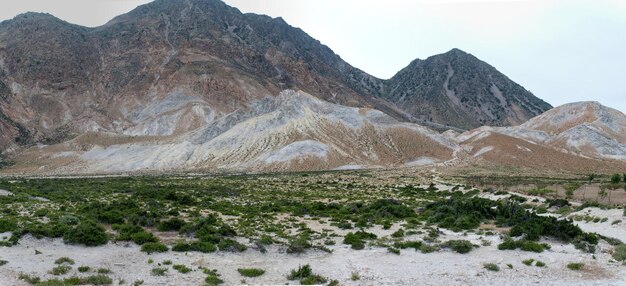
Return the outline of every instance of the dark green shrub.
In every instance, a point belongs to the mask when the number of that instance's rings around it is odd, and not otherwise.
[[[59,258],[53,263],[58,264],[62,264],[66,263],[72,265],[76,262],[74,260],[68,257],[62,257],[60,258]]]
[[[103,227],[91,221],[85,221],[80,223],[76,226],[68,230],[63,236],[65,242],[73,244],[82,244],[86,246],[96,246],[103,245],[107,243],[107,237],[105,231]]]
[[[169,269],[165,268],[157,267],[158,268],[154,268],[151,270],[151,274],[154,276],[165,276],[168,270]]]
[[[243,276],[248,277],[257,277],[263,275],[265,272],[265,270],[256,268],[240,268],[236,270]]]
[[[145,252],[149,254],[156,252],[166,252],[168,251],[168,247],[165,245],[161,243],[147,243],[142,245],[141,250],[143,252]]]
[[[486,263],[482,266],[484,266],[484,268],[490,271],[498,272],[500,270],[499,266],[493,263]]]
[[[14,221],[6,219],[1,219],[0,217],[0,233],[7,232],[13,232],[17,229],[17,225]]]
[[[449,240],[442,244],[442,246],[449,248],[457,252],[458,253],[464,254],[470,252],[473,248],[474,247],[470,241],[464,240]]]
[[[78,271],[82,273],[87,272],[91,269],[90,268],[89,266],[80,266],[76,269],[78,269]]]
[[[181,273],[185,274],[191,272],[191,271],[192,270],[184,265],[175,264],[177,265],[174,265],[171,267]]]
[[[307,264],[303,266],[299,266],[298,269],[291,270],[290,274],[287,277],[288,280],[297,280],[305,278],[311,275],[312,275],[312,270],[309,264]]]
[[[160,240],[151,233],[143,231],[135,233],[134,232],[131,236],[132,241],[134,242],[138,245],[142,245],[146,243],[154,243],[159,241]]]
[[[223,239],[221,240],[220,240],[217,246],[220,251],[241,252],[245,251],[247,248],[246,246],[232,239]]]
[[[180,252],[195,251],[206,253],[209,253],[217,251],[217,247],[213,244],[209,242],[206,242],[197,241],[190,243],[180,242],[176,243],[172,248],[172,251]]]
[[[185,226],[186,222],[178,218],[172,218],[169,220],[161,221],[158,225],[157,227],[159,231],[178,231],[182,229]]]
[[[354,233],[351,232],[347,234],[344,238],[343,243],[347,245],[351,245],[351,248],[356,250],[360,250],[364,248],[365,246],[365,240],[377,239],[376,238],[378,237],[374,234],[362,231],[358,231]]]
[[[581,270],[584,266],[584,264],[582,263],[569,263],[568,265],[567,263],[567,268],[571,269],[572,270]]]
[[[613,251],[612,257],[617,261],[625,261],[626,259],[626,244],[620,244],[622,245],[617,245]]]
[[[53,268],[49,273],[55,275],[62,275],[66,274],[71,270],[71,266],[65,265],[61,265]]]

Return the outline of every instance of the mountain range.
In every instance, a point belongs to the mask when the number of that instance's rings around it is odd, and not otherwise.
[[[157,0],[115,18],[103,26],[91,28],[70,24],[47,14],[27,13],[0,23],[0,148],[4,162],[14,162],[7,172],[92,173],[138,171],[233,170],[256,171],[308,170],[449,164],[481,161],[503,163],[487,156],[501,151],[511,155],[511,146],[499,141],[514,140],[521,151],[528,144],[542,147],[541,152],[597,165],[601,170],[626,161],[624,113],[593,103],[579,103],[555,109],[486,63],[458,49],[413,62],[389,79],[379,79],[347,63],[326,46],[279,18],[243,13],[217,0]],[[515,158],[504,163],[517,164]]]

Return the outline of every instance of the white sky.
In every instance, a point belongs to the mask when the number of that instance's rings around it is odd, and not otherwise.
[[[556,106],[567,102],[595,100],[626,113],[626,0],[354,0],[224,0],[228,4],[241,10],[283,18],[292,25],[300,28],[329,47],[352,65],[380,78],[389,78],[415,58],[424,58],[457,47],[489,63],[539,97]],[[21,0],[1,4],[0,21],[27,11],[47,12],[67,21],[87,26],[99,26],[115,16],[129,11],[138,5],[149,2],[145,0]]]

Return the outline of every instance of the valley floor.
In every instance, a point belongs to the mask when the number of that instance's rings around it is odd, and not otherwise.
[[[304,284],[312,281],[288,278],[291,271],[308,264],[325,285],[626,285],[626,265],[616,253],[626,235],[626,213],[623,208],[572,201],[554,207],[554,197],[512,192],[482,191],[467,185],[446,183],[435,174],[395,175],[362,171],[211,177],[163,177],[5,180],[0,182],[0,230],[6,232],[0,234],[0,285],[83,285],[79,278],[99,276],[103,285],[267,285]],[[571,224],[580,228],[578,237],[571,241],[555,238],[549,231],[534,241],[530,232],[518,237],[512,234],[515,218],[504,226],[499,213],[497,221],[475,215],[481,223],[468,228],[458,220],[449,228],[440,227],[447,219],[435,219],[453,208],[473,207],[483,211],[513,205],[521,201],[529,220],[553,217],[572,219]],[[108,242],[91,247],[69,242],[71,230],[58,225],[75,218],[79,228],[83,222],[92,221],[104,227]],[[501,249],[501,245],[512,239],[535,245],[533,250]],[[164,250],[148,252],[138,233],[167,246]],[[601,238],[589,250],[584,242],[581,233],[595,233]],[[192,245],[194,241],[205,242],[205,252],[175,249],[179,246]],[[257,277],[245,277],[237,269],[261,269],[265,272]],[[162,229],[175,218],[182,218],[180,230]],[[128,239],[120,225],[140,225]],[[565,233],[572,231],[569,226],[560,225]],[[188,274],[177,271],[182,266],[188,269]],[[481,207],[491,202],[498,203],[493,207]],[[457,248],[450,241],[467,246]],[[443,206],[433,206],[437,202],[444,202]]]

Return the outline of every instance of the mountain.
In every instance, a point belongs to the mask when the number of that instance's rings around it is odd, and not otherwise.
[[[187,170],[220,171],[271,171],[340,169],[379,166],[400,166],[406,164],[433,163],[452,159],[455,145],[451,140],[444,138],[438,133],[415,124],[400,122],[380,111],[366,108],[349,107],[327,102],[303,92],[287,90],[276,96],[271,96],[251,102],[249,109],[240,109],[191,132],[175,137],[134,136],[100,133],[86,133],[66,142],[49,146],[32,147],[22,153],[18,165],[13,167],[12,172],[46,172],[59,174],[76,173],[109,173],[133,171],[183,171]]]
[[[326,101],[352,107],[375,108],[400,121],[416,122],[441,130],[453,127],[467,128],[493,122],[497,125],[517,124],[548,108],[547,104],[516,104],[517,100],[531,103],[540,101],[492,69],[475,68],[477,59],[456,50],[447,54],[463,54],[471,69],[464,70],[453,61],[451,65],[455,71],[448,81],[441,80],[441,65],[423,65],[419,59],[390,80],[378,79],[348,64],[328,48],[299,29],[288,25],[283,19],[253,14],[244,14],[218,0],[157,0],[115,18],[103,26],[90,28],[70,24],[47,14],[26,13],[0,24],[0,150],[10,150],[39,143],[50,144],[64,142],[86,132],[105,132],[123,135],[150,136],[175,136],[192,131],[240,109],[248,109],[251,102],[291,89],[300,90]],[[417,93],[415,87],[422,88],[420,74],[439,79],[433,86],[442,88],[444,81],[465,100],[482,102],[479,109],[461,106],[446,110],[446,95],[439,93]],[[493,84],[499,92],[484,93],[485,86]],[[477,78],[481,81],[468,81],[464,77]],[[505,103],[496,98],[512,98]],[[493,120],[487,120],[490,114],[495,114]],[[429,59],[423,62],[441,62]]]
[[[430,57],[425,60],[416,60],[392,77],[386,84],[383,97],[414,117],[422,120],[436,122],[464,129],[470,129],[485,125],[494,126],[502,126],[519,125],[527,120],[548,110],[551,106],[508,78],[493,67],[471,55],[456,48],[446,53]]]
[[[507,127],[482,127],[457,135],[454,139],[467,153],[469,160],[473,163],[484,163],[500,166],[508,166],[557,170],[572,170],[580,172],[587,172],[597,170],[608,172],[623,170],[626,166],[626,115],[614,109],[603,106],[596,102],[577,102],[563,105],[550,110],[538,116],[519,126]]]
[[[563,105],[534,118],[519,126],[504,129],[506,133],[535,142],[545,144],[574,153],[599,158],[626,160],[626,116],[619,111],[602,105],[597,102],[577,102]]]

